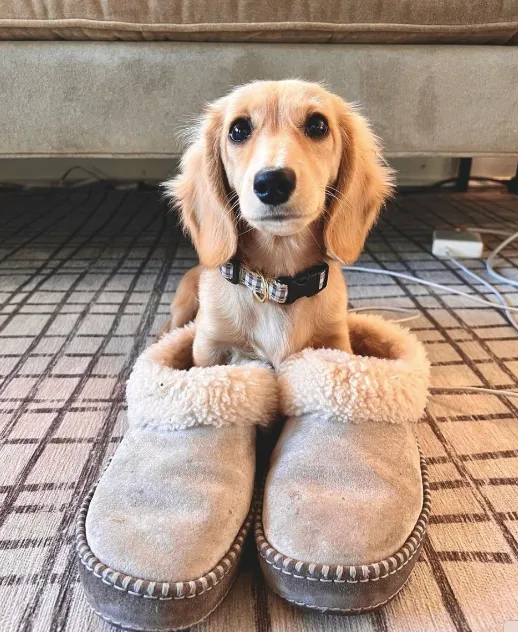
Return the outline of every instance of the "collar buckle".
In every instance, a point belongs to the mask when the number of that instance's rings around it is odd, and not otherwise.
[[[240,283],[241,275],[240,276],[241,268],[241,264],[239,260],[234,256],[229,262],[231,265],[231,276],[226,276],[227,280],[231,282],[232,284],[237,285]]]
[[[284,304],[290,304],[303,297],[311,297],[323,290],[327,285],[329,273],[329,266],[325,261],[312,267],[292,277],[286,276],[282,276],[275,279],[278,283],[286,285],[288,289],[287,296]]]

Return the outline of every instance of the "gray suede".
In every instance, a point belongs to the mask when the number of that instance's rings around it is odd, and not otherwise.
[[[105,564],[120,572],[154,581],[189,581],[209,572],[228,551],[250,509],[255,469],[255,427],[228,426],[222,428],[202,427],[173,431],[157,429],[129,429],[108,468],[101,479],[91,502],[86,521],[87,540],[93,553]]]
[[[229,87],[255,79],[281,79],[296,77],[325,82],[346,100],[360,102],[376,133],[382,137],[386,155],[439,155],[516,154],[518,139],[516,116],[518,109],[518,46],[330,45],[192,43],[153,42],[0,42],[0,92],[3,101],[0,110],[0,157],[35,156],[171,157],[181,152],[181,139],[173,131],[202,110],[204,104],[228,92]],[[388,11],[394,3],[377,3]],[[159,3],[161,8],[175,3]]]
[[[393,554],[402,546],[417,522],[423,502],[419,455],[412,423],[393,424],[369,422],[358,424],[327,421],[317,414],[288,419],[272,457],[264,497],[263,520],[266,539],[279,552],[294,559],[320,564],[362,565],[377,562]]]

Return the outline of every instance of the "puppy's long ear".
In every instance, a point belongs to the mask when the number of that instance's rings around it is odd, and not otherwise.
[[[383,204],[393,190],[393,171],[385,165],[381,157],[378,142],[365,119],[344,103],[340,98],[336,97],[336,105],[342,141],[342,156],[335,185],[331,190],[328,221],[324,231],[325,248],[330,256],[344,263],[352,264],[358,258],[370,229],[376,220]]]
[[[217,102],[209,107],[202,121],[201,128],[196,138],[184,155],[181,162],[180,173],[176,178],[164,184],[167,194],[179,207],[184,228],[191,236],[202,264],[209,268],[214,268],[224,263],[235,254],[237,247],[237,230],[228,204],[224,169],[221,157],[220,141],[222,130],[222,102]]]

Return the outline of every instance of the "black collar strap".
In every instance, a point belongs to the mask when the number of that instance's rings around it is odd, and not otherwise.
[[[275,279],[267,279],[259,273],[248,270],[237,258],[233,258],[221,266],[220,270],[223,277],[233,284],[242,284],[251,289],[256,299],[261,302],[269,300],[282,304],[290,304],[303,297],[312,297],[327,287],[329,269],[328,263],[323,262],[313,266],[294,276],[282,276]]]

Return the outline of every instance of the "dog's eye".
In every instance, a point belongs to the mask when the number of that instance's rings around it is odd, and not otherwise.
[[[230,139],[235,142],[242,142],[248,139],[252,133],[252,128],[251,124],[249,120],[245,118],[241,118],[236,120],[231,124],[229,134]]]
[[[328,134],[329,129],[327,121],[323,115],[317,114],[311,114],[308,118],[305,124],[305,131],[308,136],[312,138],[319,138],[324,136]]]

